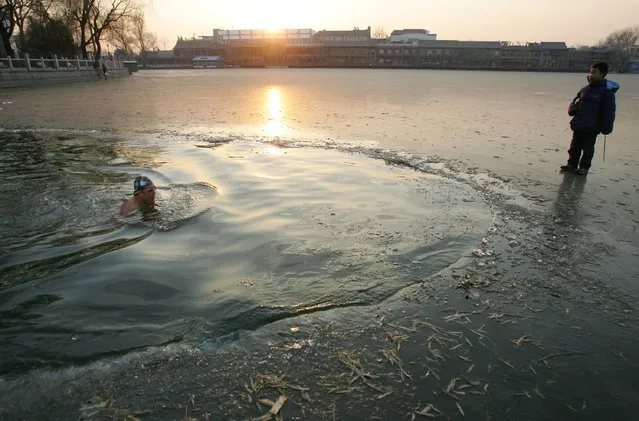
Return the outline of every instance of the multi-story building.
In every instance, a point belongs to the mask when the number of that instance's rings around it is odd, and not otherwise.
[[[422,40],[409,43],[395,43],[383,42],[376,45],[375,63],[380,66],[451,68],[511,69],[564,70],[568,64],[568,49],[565,43],[544,42],[521,45],[510,45],[504,42],[494,41]]]
[[[320,55],[320,61],[324,66],[335,67],[370,67],[374,65],[374,49],[375,41],[369,40],[367,41],[328,42],[322,44]]]
[[[228,56],[226,62],[232,66],[315,66],[326,65],[337,66],[341,64],[345,65],[369,65],[370,63],[371,28],[363,30],[356,28],[352,30],[338,31],[287,30],[279,31],[253,31],[247,30],[237,35],[237,39],[226,39],[227,52]],[[365,52],[359,49],[365,47]]]
[[[425,40],[409,43],[381,43],[376,46],[376,63],[381,66],[424,67],[444,68],[449,67],[476,67],[491,68],[495,67],[495,61],[498,57],[501,43],[497,42],[485,42],[442,40]]]
[[[173,63],[177,65],[190,65],[194,56],[219,56],[226,66],[251,67],[278,66],[307,67],[398,67],[421,68],[525,70],[554,71],[585,71],[594,61],[611,61],[610,50],[593,48],[569,49],[564,42],[539,42],[523,44],[514,44],[498,41],[473,41],[439,40],[426,29],[405,29],[393,31],[391,37],[383,40],[371,39],[371,27],[363,30],[356,28],[352,30],[315,32],[311,29],[286,29],[277,31],[257,30],[229,30],[215,29],[212,36],[205,36],[194,39],[179,39],[174,48],[173,59],[163,52],[148,56],[149,61],[155,63]]]
[[[601,61],[606,62],[610,62],[612,57],[611,50],[607,48],[587,47],[583,48],[573,49],[569,50],[567,68],[574,71],[580,71],[587,72],[592,64]]]
[[[263,40],[257,39],[255,40],[229,40],[226,51],[226,63],[231,66],[244,67],[284,66],[287,66],[288,61],[287,52],[288,46],[286,42],[280,39],[270,40]]]
[[[527,70],[531,69],[546,70],[560,70],[565,69],[568,63],[569,55],[569,50],[564,42],[542,42],[538,43],[528,43],[524,45],[513,45],[505,43],[500,55],[499,67],[506,69],[512,69]]]

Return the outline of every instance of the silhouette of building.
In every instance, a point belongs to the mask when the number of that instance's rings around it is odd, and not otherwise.
[[[523,44],[514,44],[502,41],[475,41],[439,40],[426,29],[405,29],[393,31],[389,38],[382,40],[372,39],[370,26],[365,29],[339,30],[286,29],[275,31],[245,29],[241,30],[214,29],[212,35],[189,39],[179,38],[172,52],[149,52],[146,58],[148,65],[155,66],[192,67],[194,56],[219,56],[219,62],[228,67],[361,67],[406,68],[512,70],[539,71],[586,71],[594,61],[611,61],[610,49],[594,48],[568,48],[565,42],[535,42]]]

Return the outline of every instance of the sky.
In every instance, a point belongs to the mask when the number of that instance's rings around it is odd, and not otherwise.
[[[212,35],[213,28],[228,29],[266,29],[305,28],[334,30],[383,26],[386,31],[405,28],[424,28],[436,34],[441,39],[511,41],[515,42],[564,41],[569,45],[592,45],[614,30],[639,25],[639,0],[434,0],[402,0],[398,1],[380,0],[152,0],[146,15],[150,30],[157,34],[161,49],[173,49],[177,36]]]

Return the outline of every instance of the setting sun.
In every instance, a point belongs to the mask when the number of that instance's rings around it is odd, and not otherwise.
[[[296,27],[296,15],[299,16],[300,12],[300,8],[299,3],[286,0],[272,0],[270,1],[256,3],[247,14],[249,19],[253,22],[253,27],[273,32],[290,27]]]

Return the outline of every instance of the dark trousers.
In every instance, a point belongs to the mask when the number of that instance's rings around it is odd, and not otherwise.
[[[569,154],[568,165],[587,169],[591,168],[591,162],[594,155],[595,144],[598,133],[594,132],[578,131],[573,131],[573,137],[568,152]]]

